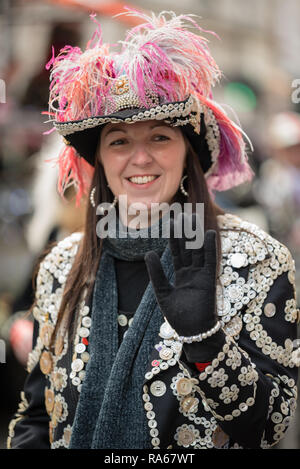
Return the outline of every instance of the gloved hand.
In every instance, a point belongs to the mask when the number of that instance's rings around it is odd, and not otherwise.
[[[173,259],[175,274],[174,286],[170,285],[165,275],[158,254],[152,251],[145,254],[145,260],[151,282],[153,286],[157,301],[163,314],[178,335],[188,337],[205,332],[212,328],[217,322],[216,305],[216,233],[213,229],[206,231],[203,246],[199,249],[186,249],[185,244],[187,240],[184,236],[180,238],[175,238],[175,223],[171,218],[170,222],[171,226],[169,244]],[[220,329],[218,332],[201,342],[195,342],[182,345],[189,362],[201,362],[213,360],[224,343],[224,332]]]

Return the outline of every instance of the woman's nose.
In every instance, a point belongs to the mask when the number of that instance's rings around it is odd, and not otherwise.
[[[152,157],[144,147],[138,146],[140,147],[136,147],[133,152],[131,158],[131,163],[137,165],[142,166],[150,163],[154,160],[153,159]]]

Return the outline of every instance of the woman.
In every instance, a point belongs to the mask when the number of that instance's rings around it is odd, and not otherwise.
[[[80,49],[67,47],[52,61],[50,108],[56,103],[54,125],[68,145],[59,159],[61,190],[72,181],[77,185],[79,197],[90,189],[90,200],[84,233],[75,233],[55,246],[40,265],[33,313],[35,318],[34,348],[28,363],[29,373],[19,410],[10,425],[8,445],[13,448],[193,448],[269,447],[275,445],[283,436],[295,411],[297,370],[292,354],[298,316],[294,285],[294,264],[288,249],[256,226],[224,212],[213,203],[213,190],[226,190],[252,177],[241,132],[212,99],[211,88],[221,74],[210,54],[205,39],[188,30],[188,25],[199,28],[191,17],[162,14],[149,18],[135,12],[129,12],[147,21],[130,31],[120,54],[109,54],[108,46],[102,44],[99,29],[83,54]],[[170,218],[170,239],[163,235],[167,213],[154,222],[151,216],[152,204],[192,205],[193,215]],[[204,244],[194,249],[186,246],[188,236],[176,234],[186,219],[199,232],[197,206],[204,203]],[[117,227],[110,226],[105,233],[100,221],[117,212]],[[138,207],[144,216],[133,230],[133,209]]]

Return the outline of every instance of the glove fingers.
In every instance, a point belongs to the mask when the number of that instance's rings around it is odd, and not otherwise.
[[[204,263],[204,245],[202,245],[201,248],[197,249],[194,249],[193,256],[193,265],[196,267],[203,267]]]
[[[155,292],[157,296],[161,296],[162,293],[167,293],[171,290],[171,286],[168,280],[165,275],[163,268],[161,264],[160,259],[157,253],[153,251],[146,253],[145,257],[145,261],[150,279],[154,288]]]
[[[204,260],[205,266],[209,267],[215,270],[216,270],[217,257],[216,240],[216,234],[215,230],[208,230],[205,235],[204,246]]]
[[[203,267],[204,263],[204,231],[203,233],[204,228],[202,224],[200,227],[196,227],[197,231],[197,235],[199,238],[201,232],[201,240],[202,242],[203,240],[201,247],[194,249],[193,250],[193,255],[192,253],[193,261],[193,266],[196,267]]]
[[[181,267],[191,265],[192,261],[192,250],[186,248],[186,243],[188,240],[185,236],[184,228],[186,230],[185,223],[189,222],[188,218],[184,213],[180,213],[177,217],[175,221],[172,220],[171,224],[170,235],[170,248],[173,255],[177,259],[174,259],[174,264],[176,271]]]
[[[175,270],[179,270],[182,265],[181,256],[181,250],[179,244],[179,240],[176,236],[176,229],[174,225],[174,221],[172,218],[170,221],[170,235],[169,244],[170,250],[172,254],[173,262]]]

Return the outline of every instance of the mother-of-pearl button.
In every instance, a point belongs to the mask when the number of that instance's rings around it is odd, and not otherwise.
[[[119,325],[124,327],[125,326],[126,326],[128,321],[126,316],[124,314],[120,314],[119,316],[118,314],[118,321]]]
[[[89,328],[91,325],[91,318],[88,316],[84,316],[82,319],[82,325],[85,327]]]
[[[229,252],[232,247],[232,243],[230,239],[228,238],[222,237],[221,240],[222,248],[223,252]]]
[[[276,305],[273,303],[267,303],[264,307],[264,313],[266,317],[273,317],[275,315],[276,311]]]
[[[89,333],[89,329],[85,327],[81,327],[79,331],[79,336],[84,338],[88,337],[90,332]]]
[[[180,404],[180,405],[184,412],[194,412],[197,410],[199,401],[198,399],[191,396],[187,396],[189,397],[185,397]]]
[[[233,337],[234,336],[238,334],[239,334],[242,329],[243,325],[243,321],[242,320],[239,316],[236,316],[232,318],[230,322],[225,325],[224,330],[225,334],[226,334]]]
[[[173,337],[175,332],[173,328],[171,327],[169,323],[165,322],[161,325],[159,334],[162,338],[167,339],[169,339]]]
[[[72,363],[71,367],[73,371],[78,372],[82,370],[84,366],[84,362],[80,359],[75,359]]]
[[[244,254],[240,253],[234,253],[231,257],[231,265],[236,268],[239,268],[243,266],[245,262],[246,258],[246,257]]]
[[[178,380],[176,384],[176,388],[179,395],[185,396],[191,393],[193,388],[193,384],[191,380],[187,378],[182,378]]]
[[[192,430],[191,430],[187,428],[183,428],[185,429],[181,429],[178,434],[178,442],[179,444],[187,447],[192,444],[195,440],[196,438]]]
[[[40,368],[43,374],[50,374],[51,371],[53,366],[53,362],[51,353],[47,351],[44,351],[41,356],[40,358],[39,365],[40,363]]]
[[[152,383],[150,387],[150,391],[154,396],[159,397],[165,394],[166,390],[166,386],[164,382],[157,380]]]
[[[82,353],[86,350],[86,346],[82,343],[80,343],[76,345],[75,350],[78,353]]]
[[[167,348],[163,348],[159,353],[160,358],[166,360],[168,360],[172,358],[174,353],[172,349]]]

